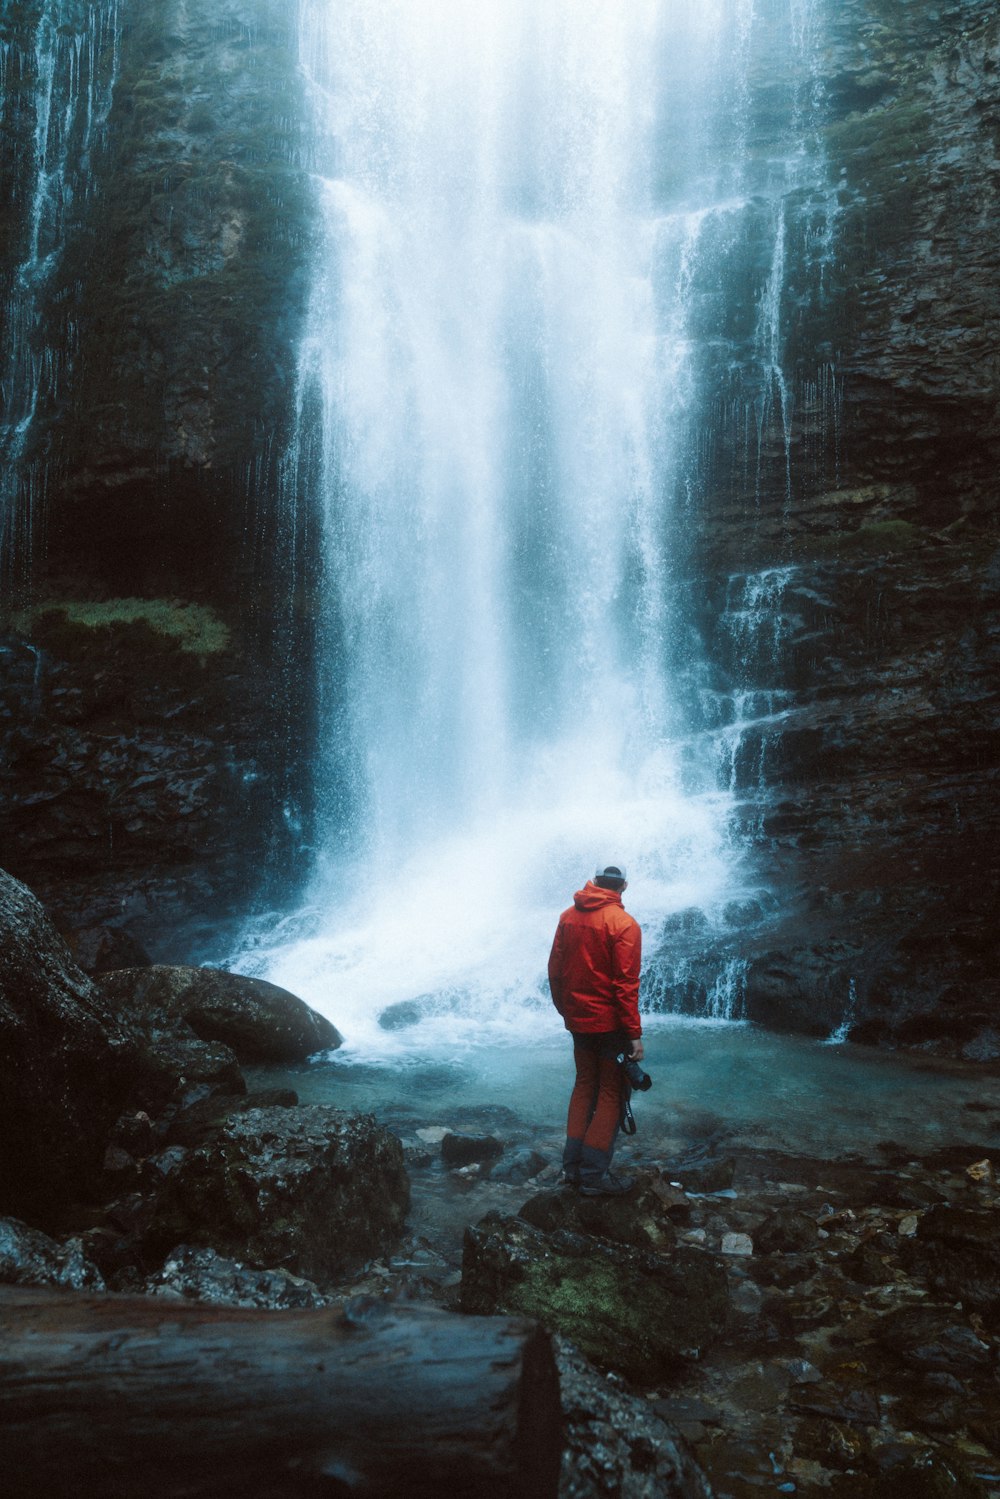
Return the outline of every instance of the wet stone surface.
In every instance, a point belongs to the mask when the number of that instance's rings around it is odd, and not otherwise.
[[[918,1159],[888,1144],[873,1160],[830,1160],[729,1147],[719,1137],[657,1162],[645,1156],[629,1198],[594,1202],[559,1185],[559,1135],[483,1111],[483,1119],[401,1116],[393,1122],[406,1148],[414,1199],[409,1249],[369,1270],[364,1289],[427,1298],[453,1308],[483,1297],[483,1264],[462,1268],[460,1227],[468,1226],[490,1269],[516,1301],[547,1259],[617,1268],[624,1284],[635,1256],[669,1267],[683,1285],[684,1257],[693,1255],[720,1277],[728,1304],[726,1317],[701,1346],[661,1364],[658,1374],[638,1359],[623,1376],[621,1349],[602,1350],[591,1328],[584,1335],[591,1364],[604,1371],[603,1397],[636,1403],[619,1414],[629,1439],[611,1443],[612,1421],[602,1421],[591,1391],[591,1416],[612,1445],[596,1459],[587,1444],[571,1452],[561,1494],[702,1493],[697,1476],[644,1478],[638,1410],[665,1424],[649,1449],[690,1454],[718,1499],[746,1499],[764,1493],[847,1499],[1000,1496],[1000,1291],[995,1282],[1000,1199],[985,1149],[961,1145]],[[464,1175],[446,1169],[429,1137],[442,1127],[497,1136],[505,1146],[500,1161],[530,1149],[549,1163],[522,1185],[494,1178],[489,1162]],[[697,1156],[699,1189],[675,1185]],[[554,1325],[559,1311],[539,1305],[535,1313]],[[601,1446],[596,1427],[586,1441]],[[729,1184],[705,1191],[712,1179]],[[648,1235],[659,1224],[655,1248]]]

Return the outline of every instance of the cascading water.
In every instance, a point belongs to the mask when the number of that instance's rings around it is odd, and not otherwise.
[[[540,982],[555,916],[599,860],[624,860],[632,883],[629,902],[654,944],[662,917],[685,906],[711,907],[730,888],[737,856],[726,840],[728,788],[719,788],[710,735],[697,740],[682,685],[698,647],[678,606],[702,425],[718,394],[711,381],[728,312],[727,277],[746,288],[744,264],[770,235],[746,343],[762,389],[780,378],[784,195],[798,179],[799,138],[777,164],[754,147],[751,72],[760,42],[787,55],[789,119],[801,88],[801,0],[495,0],[303,0],[301,56],[313,112],[315,161],[325,236],[300,365],[298,461],[308,452],[326,523],[325,815],[311,905],[257,953],[255,966],[331,1013],[355,1045],[382,1051],[402,1033],[382,1027],[421,1017],[420,1044],[453,1043],[458,1034],[528,1033],[545,998]]]
[[[4,602],[25,593],[30,585],[32,548],[44,494],[44,473],[26,460],[35,415],[56,397],[74,352],[75,330],[64,318],[49,318],[46,302],[74,216],[73,201],[85,199],[91,187],[91,153],[109,114],[118,67],[118,0],[46,0],[38,9],[30,37],[13,34],[0,37],[0,97],[5,135],[18,136],[12,117],[27,95],[31,101],[31,125],[19,180],[13,184],[18,227],[15,257],[2,286],[4,340],[0,372],[0,597]]]

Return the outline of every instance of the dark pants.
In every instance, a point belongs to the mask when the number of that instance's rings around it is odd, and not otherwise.
[[[567,1181],[584,1185],[594,1185],[600,1181],[610,1166],[620,1122],[623,1084],[622,1071],[615,1058],[629,1047],[628,1039],[622,1032],[573,1035],[576,1082],[570,1099],[563,1167]]]

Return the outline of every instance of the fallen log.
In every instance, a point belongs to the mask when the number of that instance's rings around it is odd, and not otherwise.
[[[337,1499],[342,1496],[388,1499],[554,1499],[563,1440],[558,1378],[548,1334],[522,1319],[457,1316],[433,1309],[366,1302],[338,1311],[261,1312],[142,1297],[86,1296],[48,1290],[0,1288],[0,1422],[6,1499],[92,1499],[231,1499]]]

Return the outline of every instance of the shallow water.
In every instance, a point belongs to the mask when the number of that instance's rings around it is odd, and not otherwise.
[[[879,1143],[894,1141],[921,1155],[943,1145],[967,1142],[1000,1149],[1000,1077],[984,1068],[920,1059],[769,1033],[748,1025],[688,1021],[656,1016],[645,1026],[646,1068],[654,1080],[652,1090],[633,1099],[639,1134],[620,1146],[621,1158],[650,1159],[702,1140],[723,1140],[729,1145],[833,1157],[852,1154],[877,1160]],[[536,1132],[542,1148],[559,1140],[572,1072],[569,1042],[554,1019],[540,1017],[537,1041],[485,1047],[464,1040],[459,1050],[439,1043],[435,1050],[394,1057],[382,1064],[336,1052],[295,1070],[260,1069],[253,1078],[253,1087],[287,1085],[295,1088],[302,1102],[372,1112],[405,1135],[422,1126],[439,1124],[472,1131],[489,1127],[506,1139]]]

